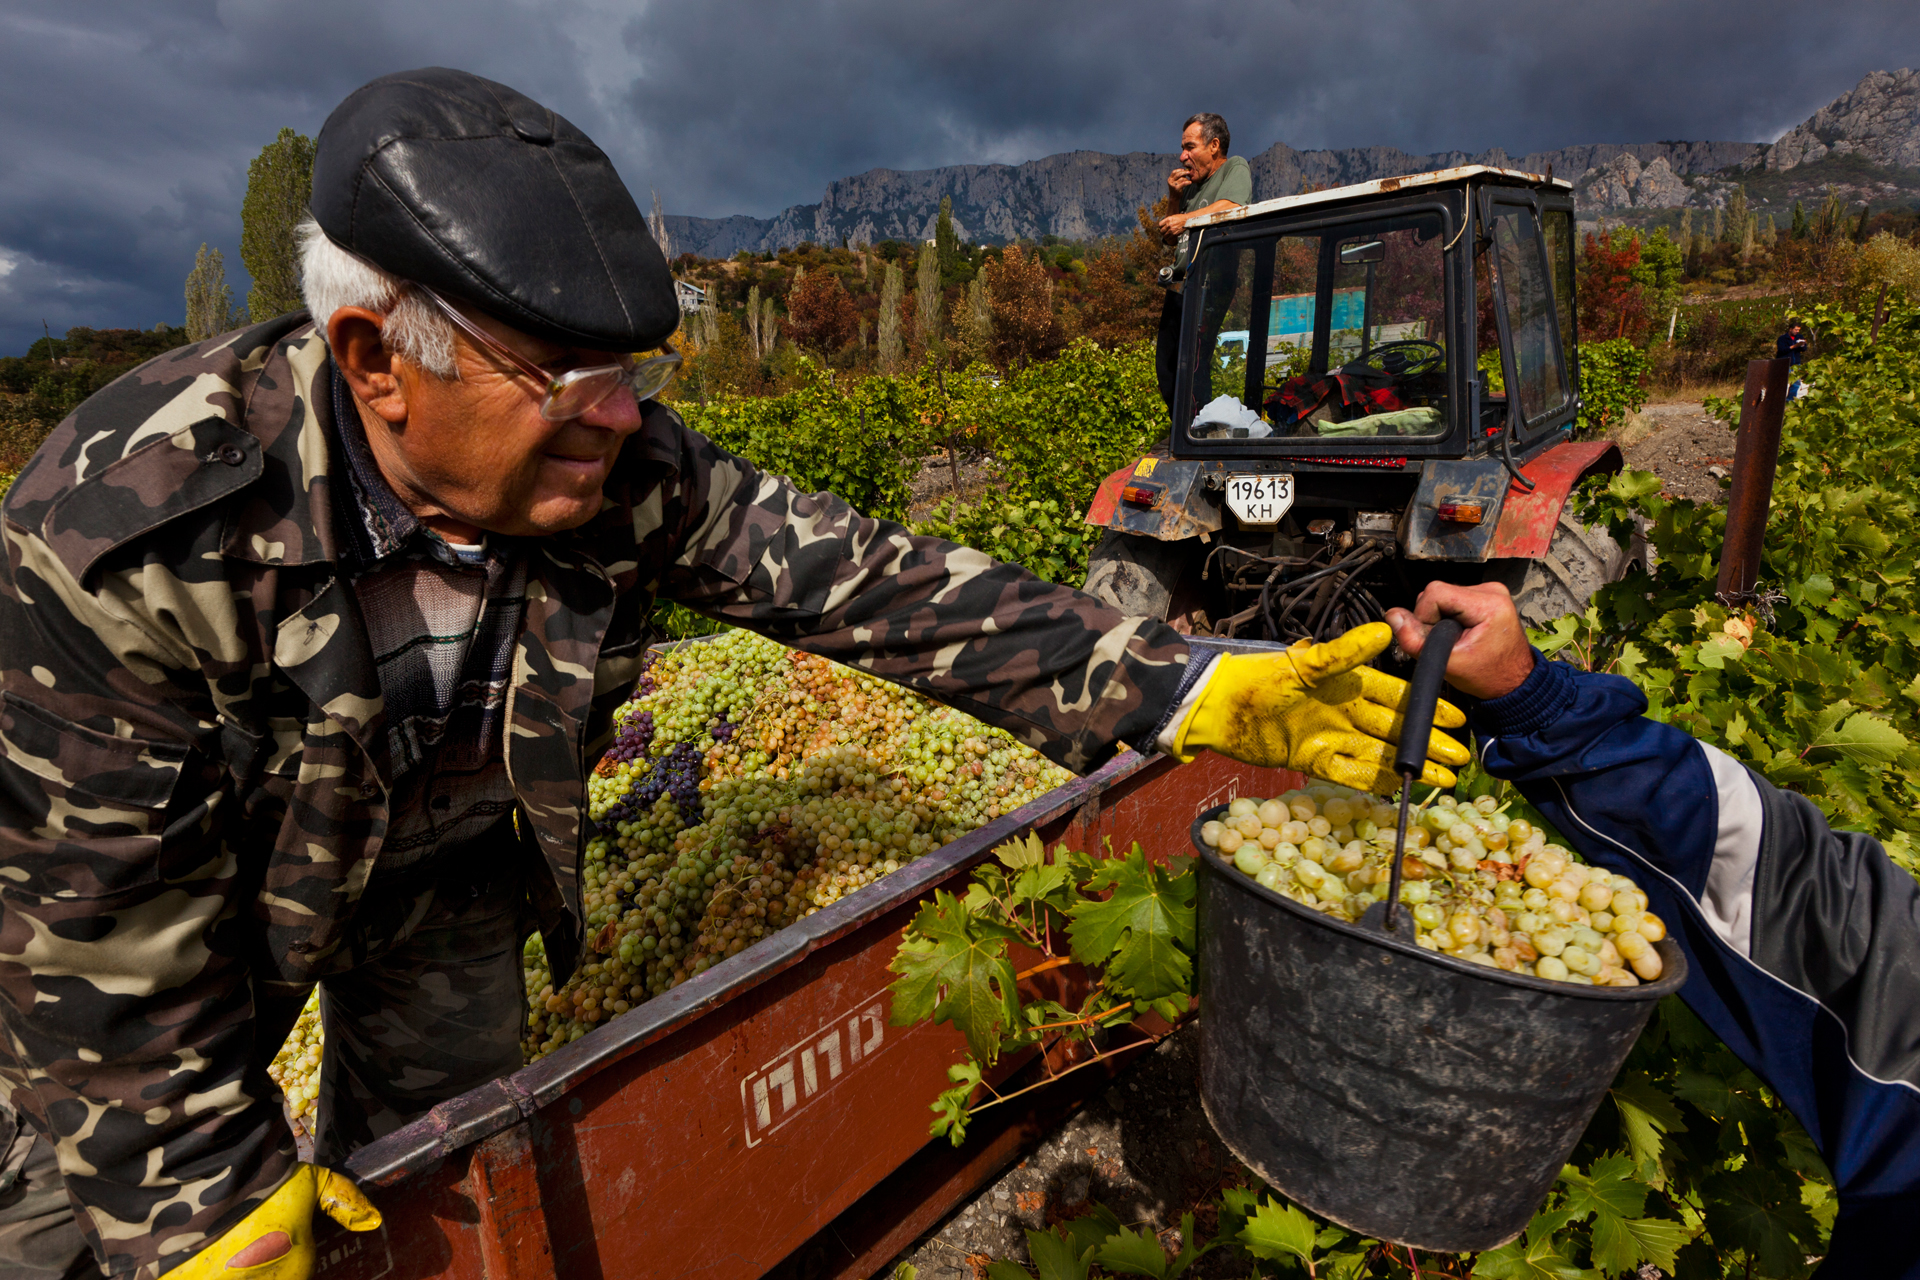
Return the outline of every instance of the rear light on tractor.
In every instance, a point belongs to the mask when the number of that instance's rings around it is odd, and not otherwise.
[[[1484,508],[1482,504],[1473,502],[1446,502],[1438,505],[1436,509],[1437,518],[1442,521],[1464,524],[1480,524],[1484,518]]]
[[[1133,483],[1129,483],[1121,490],[1121,500],[1129,504],[1150,509],[1158,505],[1162,491],[1161,486]]]

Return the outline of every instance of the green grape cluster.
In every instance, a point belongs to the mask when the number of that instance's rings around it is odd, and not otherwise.
[[[323,1044],[323,1032],[319,1009],[319,994],[317,986],[311,993],[294,1026],[269,1066],[269,1076],[282,1091],[288,1116],[295,1124],[310,1131],[316,1118]]]
[[[1411,910],[1418,946],[1482,965],[1546,979],[1594,985],[1631,986],[1660,977],[1663,964],[1654,943],[1667,936],[1664,922],[1647,910],[1648,898],[1630,878],[1584,864],[1527,820],[1511,817],[1489,796],[1467,803],[1443,794],[1410,815],[1400,900]],[[1387,896],[1396,837],[1397,806],[1333,784],[1317,784],[1267,800],[1235,799],[1223,820],[1203,823],[1201,839],[1258,883],[1315,910],[1352,922]]]
[[[530,1006],[525,1050],[531,1061],[680,983],[779,929],[880,879],[900,866],[1063,784],[1069,775],[1002,731],[874,677],[736,630],[717,640],[673,650],[651,667],[637,696],[616,713],[617,739],[589,780],[589,813],[596,824],[584,856],[581,891],[591,952],[572,980],[556,985],[538,937],[525,950],[524,971]],[[698,803],[686,804],[691,779]]]

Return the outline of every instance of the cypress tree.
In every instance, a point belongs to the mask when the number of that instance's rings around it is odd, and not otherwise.
[[[942,196],[936,225],[935,246],[937,254],[940,279],[943,284],[952,279],[958,261],[958,241],[953,229],[951,214],[952,201],[950,196]]]
[[[1809,221],[1802,203],[1797,199],[1793,207],[1790,225],[1789,234],[1792,239],[1801,240],[1805,239],[1810,229]]]
[[[242,213],[241,255],[253,282],[247,305],[252,322],[257,323],[302,307],[299,289],[299,262],[294,230],[308,210],[315,148],[314,140],[283,127],[275,141],[266,146],[250,165]]]

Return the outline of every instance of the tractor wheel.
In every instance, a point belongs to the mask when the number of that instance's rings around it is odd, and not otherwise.
[[[1168,618],[1173,598],[1196,544],[1193,540],[1167,541],[1109,529],[1090,555],[1088,574],[1084,590],[1124,613],[1163,620]]]
[[[1622,579],[1634,563],[1647,564],[1647,553],[1638,537],[1632,550],[1622,549],[1603,526],[1584,526],[1564,507],[1558,518],[1547,553],[1534,561],[1508,561],[1505,572],[1497,576],[1509,586],[1521,617],[1530,626],[1543,628],[1559,617],[1584,612],[1592,596],[1604,584]]]

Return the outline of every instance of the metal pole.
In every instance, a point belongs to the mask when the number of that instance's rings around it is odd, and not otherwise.
[[[1717,584],[1717,599],[1729,605],[1751,600],[1760,570],[1763,539],[1769,510],[1789,381],[1789,364],[1786,358],[1750,361],[1743,394],[1725,536]]]

